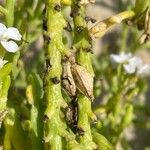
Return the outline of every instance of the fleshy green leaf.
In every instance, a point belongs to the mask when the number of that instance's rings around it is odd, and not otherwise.
[[[9,63],[5,65],[4,65],[2,69],[0,71],[0,80],[4,80],[9,73],[10,73],[12,69],[12,65],[13,64]]]

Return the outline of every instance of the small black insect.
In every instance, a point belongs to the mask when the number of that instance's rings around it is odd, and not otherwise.
[[[82,136],[86,133],[85,132],[81,127],[77,127],[77,129],[76,129],[78,134],[81,136]]]
[[[97,22],[95,21],[97,20],[88,16],[86,16],[85,19],[86,22],[90,22],[89,21],[93,23]]]
[[[59,78],[57,77],[53,77],[55,78],[51,78],[51,81],[55,84],[59,84],[60,82]]]
[[[44,34],[43,39],[44,37],[44,41],[48,44],[50,43],[51,39],[49,36]]]
[[[43,19],[43,25],[42,23],[43,30],[47,31],[47,23],[46,19]]]
[[[57,5],[54,6],[54,9],[59,12],[61,11],[61,6],[57,4]]]
[[[84,27],[82,26],[77,26],[77,32],[80,33],[84,30]]]
[[[49,68],[53,67],[52,66],[49,59],[47,57],[46,62],[46,66]]]
[[[48,122],[49,119],[47,115],[44,115],[44,120],[43,118],[44,123]]]
[[[73,31],[72,30],[72,28],[69,22],[67,22],[67,26],[63,28],[69,32]]]

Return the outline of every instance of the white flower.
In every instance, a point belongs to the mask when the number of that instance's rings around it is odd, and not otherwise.
[[[129,60],[132,56],[132,54],[131,53],[125,54],[123,51],[122,53],[118,55],[116,54],[112,54],[110,55],[110,59],[112,63],[123,63]]]
[[[145,66],[142,61],[139,57],[134,56],[133,57],[131,53],[126,53],[128,54],[122,53],[118,55],[116,54],[114,54],[110,55],[110,59],[113,64],[115,63],[118,64],[123,64],[123,67],[126,73],[131,74],[136,73],[138,75],[142,75],[140,76],[150,74],[150,66],[145,64]]]
[[[20,41],[22,37],[22,36],[19,32],[17,28],[12,27],[6,28],[6,26],[4,24],[0,23],[0,42],[3,47],[9,52],[16,52],[18,49],[18,45],[12,40]]]
[[[142,60],[140,58],[136,57],[132,57],[132,58],[128,60],[128,64],[124,64],[123,66],[126,72],[130,74],[132,74],[136,72],[138,68],[142,66]]]
[[[1,57],[0,59],[0,70],[4,65],[4,64],[8,62],[9,61],[3,60]]]
[[[142,61],[139,57],[134,57],[130,59],[129,58],[128,64],[124,64],[123,66],[126,72],[126,73],[130,74],[137,73],[139,75],[143,75],[150,74],[150,66],[145,64],[145,66]]]

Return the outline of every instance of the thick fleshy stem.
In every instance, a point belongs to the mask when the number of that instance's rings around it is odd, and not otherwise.
[[[73,4],[72,5],[72,11],[71,16],[73,17],[74,25],[74,46],[77,50],[77,63],[86,68],[88,72],[90,72],[92,77],[94,77],[94,75],[90,57],[91,57],[91,53],[89,52],[91,49],[91,44],[87,26],[85,19],[85,6],[81,5],[78,1],[74,0]],[[90,123],[89,119],[96,120],[96,118],[91,109],[91,101],[85,96],[81,94],[79,94],[77,99],[78,107],[78,121],[77,125],[79,136],[79,143],[85,147],[85,149],[92,149],[96,147],[95,143],[93,142],[91,130]]]
[[[72,0],[61,0],[61,4],[68,6],[70,6],[72,2]]]
[[[55,1],[53,0],[47,0],[46,7],[46,12],[45,17],[47,21],[46,24],[46,31],[45,29],[46,34],[45,37],[47,36],[44,41],[47,42],[46,57],[46,61],[47,68],[45,76],[45,87],[44,92],[45,90],[46,109],[44,115],[44,123],[45,121],[44,130],[44,135],[45,149],[60,149],[62,148],[62,144],[61,137],[59,134],[60,122],[60,107],[62,99],[61,92],[60,80],[62,68],[61,67],[61,56],[60,52],[58,48],[59,43],[62,41],[62,31],[65,24],[65,22],[62,15],[61,14],[60,9],[59,11],[55,9],[57,7],[55,6],[60,7],[60,0]]]
[[[63,121],[60,116],[61,112],[60,107],[61,107],[63,102],[63,98],[61,92],[61,85],[60,83],[62,70],[61,63],[61,57],[62,51],[65,51],[63,43],[63,30],[66,25],[66,21],[63,17],[61,10],[60,0],[47,0],[46,6],[46,10],[43,24],[45,44],[46,46],[45,50],[46,54],[46,70],[44,80],[44,98],[46,102],[46,108],[44,114],[44,135],[43,140],[45,147],[45,149],[52,149],[57,150],[62,149],[63,146],[62,139],[66,139],[70,144],[67,145],[70,147],[75,147],[79,144],[74,140],[75,137],[66,130],[67,127],[65,123],[64,124],[65,120]]]
[[[11,64],[6,64],[0,71],[0,75],[1,73],[0,78],[0,127],[1,129],[1,125],[6,116],[8,112],[7,107],[7,101],[8,91],[10,86],[11,80],[9,74],[11,72],[12,66]]]

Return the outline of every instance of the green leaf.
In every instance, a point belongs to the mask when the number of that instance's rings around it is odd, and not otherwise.
[[[132,121],[133,117],[133,105],[131,104],[126,104],[124,118],[123,116],[122,121],[120,127],[123,129],[127,127]]]
[[[145,11],[146,9],[146,8],[150,6],[150,0],[136,0],[135,4],[135,8],[134,9],[137,14],[138,15]]]
[[[43,84],[41,79],[39,75],[35,73],[31,73],[33,74],[29,76],[29,80],[31,80],[29,82],[31,83],[33,90],[33,96],[35,100],[40,100],[43,96]]]
[[[96,143],[98,147],[97,146],[98,150],[115,150],[114,146],[102,135],[97,132],[95,131],[97,130],[93,130],[92,135],[93,133],[93,139],[95,143]]]
[[[7,63],[9,64],[4,65],[2,69],[0,69],[0,80],[4,80],[5,79],[7,75],[9,75],[12,70],[12,63]]]
[[[6,109],[7,101],[8,90],[10,86],[11,81],[10,76],[6,76],[5,79],[6,80],[3,80],[2,84],[1,82],[0,95],[0,112],[5,110]]]

